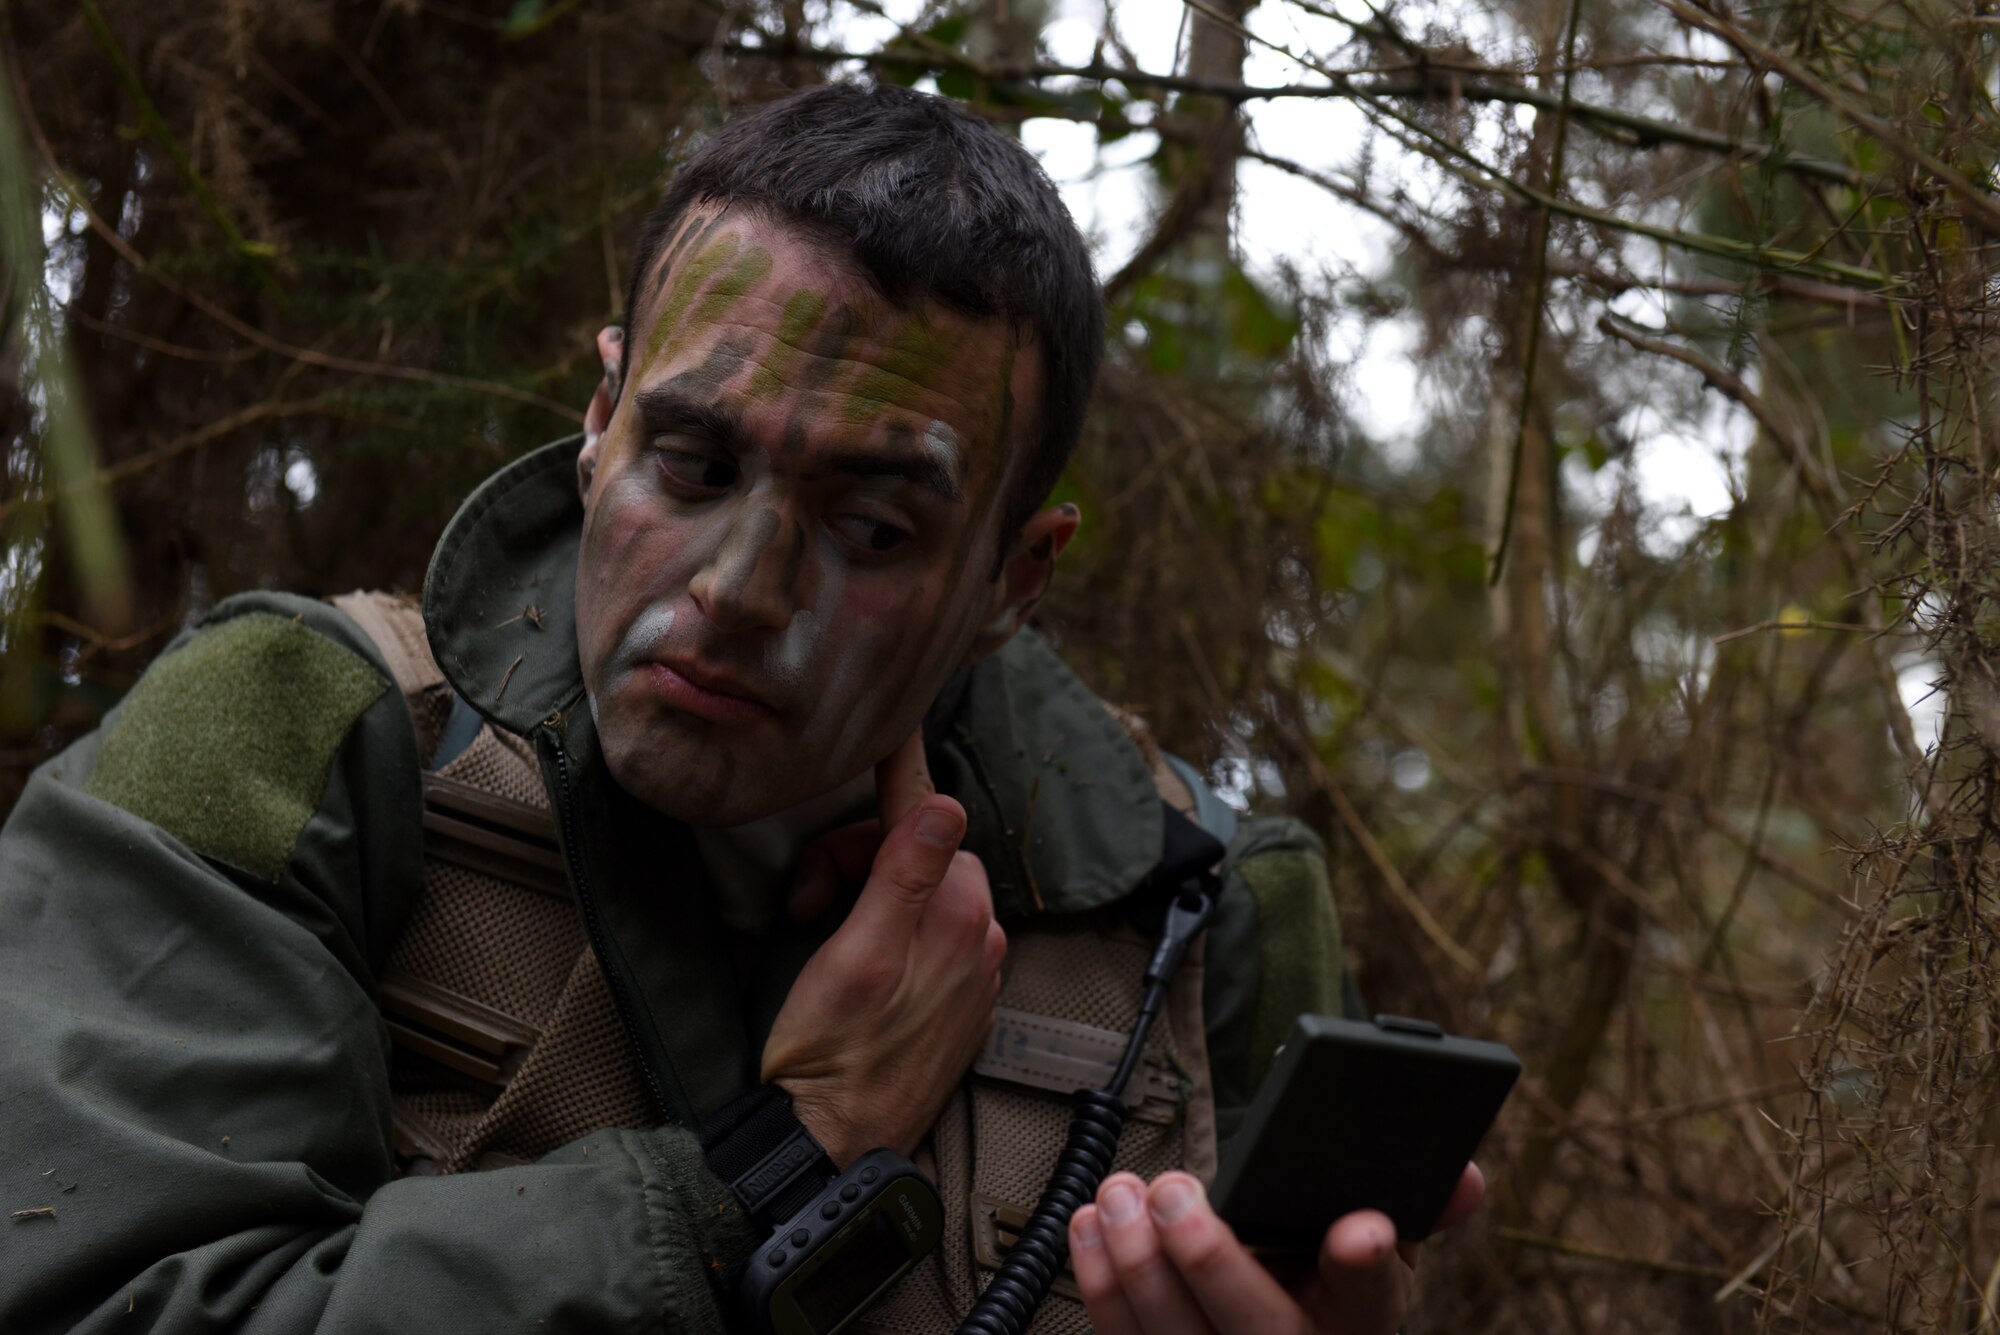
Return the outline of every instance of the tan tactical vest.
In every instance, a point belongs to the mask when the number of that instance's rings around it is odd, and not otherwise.
[[[378,999],[391,1035],[396,1150],[404,1173],[426,1174],[495,1168],[533,1160],[599,1127],[646,1127],[651,1119],[637,1062],[572,901],[532,744],[484,723],[468,748],[424,778],[425,871],[422,894],[381,978]],[[945,1244],[855,1325],[860,1331],[934,1335],[954,1329],[1024,1223],[1056,1161],[1069,1121],[1068,1091],[1106,1079],[1134,1022],[1150,943],[1107,914],[1016,923],[1011,932],[995,1028],[972,1073],[946,1106],[916,1158],[938,1184],[946,1215]],[[1128,1100],[1137,1101],[1121,1139],[1115,1167],[1149,1177],[1176,1166],[1212,1178],[1217,1144],[1202,1011],[1200,942],[1177,978]],[[410,706],[421,756],[434,754],[450,713],[453,693],[430,655],[419,608],[405,597],[357,593],[333,600],[380,648]],[[1030,1329],[1040,1335],[1091,1329],[1066,1271]],[[1150,760],[1162,795],[1186,811],[1194,800],[1131,718],[1120,717]]]

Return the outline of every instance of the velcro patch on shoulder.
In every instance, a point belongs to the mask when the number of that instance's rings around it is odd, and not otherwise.
[[[298,836],[321,802],[333,758],[354,721],[390,687],[388,681],[359,655],[298,622],[266,613],[250,613],[213,625],[155,663],[125,699],[106,737],[86,791],[161,827],[197,852],[269,882],[284,870]]]
[[[1259,905],[1262,968],[1250,1052],[1268,1054],[1284,1042],[1294,1017],[1300,1013],[1341,1014],[1342,942],[1339,919],[1325,863],[1317,854],[1301,849],[1273,849],[1245,858],[1237,867]]]

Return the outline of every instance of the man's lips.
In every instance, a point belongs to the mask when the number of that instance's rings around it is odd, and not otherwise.
[[[696,660],[678,659],[673,661],[655,660],[641,663],[640,670],[664,699],[670,708],[721,723],[747,722],[772,716],[778,711],[753,689],[723,672]]]

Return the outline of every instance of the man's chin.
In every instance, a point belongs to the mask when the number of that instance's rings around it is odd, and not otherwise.
[[[816,796],[795,766],[786,766],[729,744],[733,740],[703,721],[675,715],[648,720],[648,726],[622,728],[614,711],[606,710],[599,720],[600,743],[610,772],[622,788],[647,806],[677,820],[696,826],[733,826],[765,818]]]

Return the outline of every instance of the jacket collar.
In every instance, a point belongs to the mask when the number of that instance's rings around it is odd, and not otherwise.
[[[969,823],[965,846],[985,863],[1001,916],[1039,912],[1072,913],[1100,907],[1132,891],[1156,865],[1161,853],[1162,815],[1147,766],[1123,728],[1038,635],[1023,630],[1006,648],[953,679],[925,719],[927,750],[937,786],[966,805]],[[542,726],[559,728],[583,695],[574,621],[574,587],[583,513],[574,478],[581,435],[555,441],[508,465],[477,488],[447,527],[424,582],[424,612],[434,657],[458,694],[497,726],[526,737]]]

